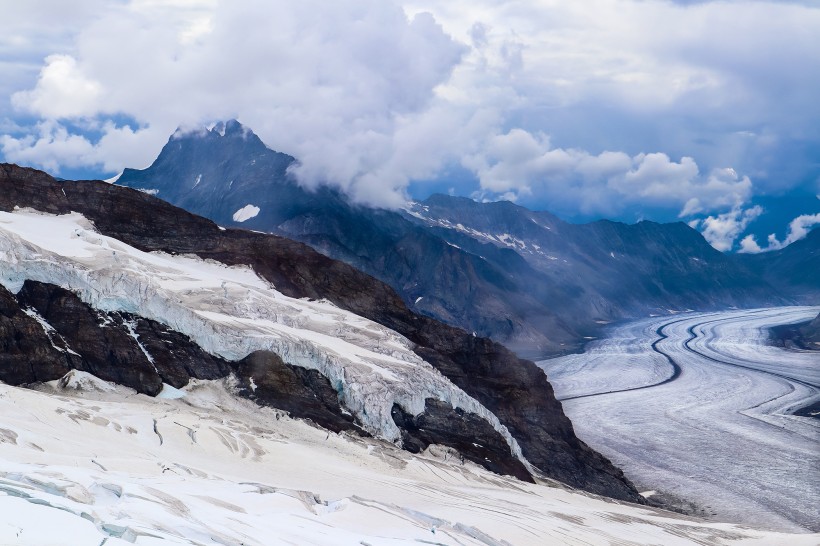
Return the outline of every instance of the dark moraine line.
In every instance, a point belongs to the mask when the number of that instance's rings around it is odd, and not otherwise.
[[[677,379],[681,374],[682,370],[679,364],[677,364],[671,356],[660,350],[656,345],[669,337],[663,331],[667,326],[681,322],[687,319],[680,319],[678,320],[666,323],[657,328],[655,332],[659,337],[651,344],[652,350],[665,357],[672,368],[672,374],[667,378],[657,383],[635,387],[598,393],[594,393],[563,398],[558,399],[562,402],[578,399],[611,394],[634,391],[657,387],[671,382]],[[689,338],[685,343],[688,343],[693,338]],[[689,332],[694,338],[694,333],[690,331]]]
[[[815,390],[820,389],[820,385],[801,380],[782,374],[770,371],[763,370],[749,366],[745,366],[741,364],[726,361],[709,356],[694,349],[688,344],[697,337],[693,330],[698,327],[716,322],[722,322],[719,320],[714,321],[708,321],[696,324],[687,329],[690,336],[683,344],[685,349],[689,352],[716,363],[748,370],[772,376],[791,382],[796,383]],[[752,315],[745,315],[737,318],[745,318]]]

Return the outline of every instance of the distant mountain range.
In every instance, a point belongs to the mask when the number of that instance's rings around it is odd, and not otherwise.
[[[174,133],[151,166],[143,170],[126,169],[116,183],[145,191],[220,224],[279,234],[307,243],[324,254],[346,262],[392,286],[411,309],[481,336],[491,337],[523,355],[536,357],[574,350],[606,323],[632,317],[683,311],[779,304],[788,302],[815,303],[820,292],[817,274],[819,232],[779,252],[752,256],[725,255],[711,247],[698,232],[683,223],[663,224],[644,222],[632,225],[606,221],[572,225],[546,212],[534,212],[508,202],[480,203],[465,198],[437,195],[396,212],[353,204],[343,194],[326,186],[311,191],[300,186],[287,170],[297,159],[271,150],[249,129],[233,119],[209,129]]]

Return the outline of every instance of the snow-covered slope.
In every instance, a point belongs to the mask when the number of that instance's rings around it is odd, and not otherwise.
[[[0,283],[15,293],[27,279],[58,285],[76,292],[84,302],[104,311],[125,311],[158,321],[192,338],[202,349],[230,360],[238,360],[255,351],[268,349],[292,364],[320,371],[340,391],[340,399],[370,433],[395,442],[401,435],[390,414],[395,402],[414,415],[423,412],[426,398],[434,398],[485,418],[509,443],[514,454],[521,454],[517,444],[497,417],[449,381],[413,352],[409,340],[378,324],[341,309],[328,302],[291,298],[281,293],[246,267],[231,267],[193,257],[144,252],[97,232],[81,214],[53,215],[21,209],[11,213],[0,212]]]
[[[817,536],[767,533],[729,525],[709,523],[652,509],[616,503],[544,485],[525,484],[461,462],[455,453],[434,446],[416,457],[382,441],[333,434],[231,395],[229,382],[192,382],[179,400],[155,399],[86,376],[70,380],[66,389],[56,381],[36,391],[0,385],[0,460],[0,543],[7,545],[46,546],[151,545],[274,545],[278,544],[363,545],[433,544],[456,545],[607,545],[611,544],[816,545]]]

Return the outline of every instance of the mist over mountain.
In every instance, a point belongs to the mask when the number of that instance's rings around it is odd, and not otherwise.
[[[520,353],[531,357],[573,350],[606,323],[631,317],[682,311],[768,305],[811,298],[811,291],[794,291],[790,275],[763,273],[771,267],[789,270],[797,283],[818,284],[796,259],[775,267],[773,253],[738,259],[713,249],[698,232],[683,223],[661,224],[646,222],[630,225],[607,221],[571,225],[546,212],[534,212],[508,202],[480,203],[464,198],[436,195],[401,210],[387,210],[353,204],[341,192],[324,186],[308,191],[288,173],[298,160],[270,149],[249,129],[233,119],[209,129],[178,130],[165,145],[156,161],[145,170],[125,169],[116,184],[141,189],[225,226],[234,226],[284,235],[307,243],[328,256],[344,261],[391,285],[411,309],[500,342]]]

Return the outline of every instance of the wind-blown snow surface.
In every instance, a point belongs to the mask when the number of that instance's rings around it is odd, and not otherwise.
[[[450,382],[413,352],[410,341],[395,332],[324,301],[288,298],[246,267],[231,267],[193,257],[143,252],[95,231],[89,221],[77,213],[57,216],[19,209],[12,213],[0,212],[0,283],[17,293],[26,279],[55,284],[77,292],[81,299],[96,308],[109,311],[125,311],[161,322],[187,335],[208,352],[236,361],[257,350],[271,350],[291,364],[319,370],[340,391],[342,403],[353,412],[369,432],[392,441],[401,436],[391,416],[392,405],[398,403],[414,415],[423,411],[426,398],[433,397],[483,417],[509,441],[513,453],[520,456],[520,448],[493,414]]]
[[[816,316],[818,308],[792,307],[647,319],[614,328],[607,338],[590,344],[586,353],[540,362],[581,439],[613,460],[638,487],[694,502],[705,515],[715,515],[717,519],[781,530],[802,531],[820,529],[820,420],[791,415],[793,411],[820,400],[820,353],[787,350],[767,345],[768,326],[801,322]]]
[[[496,545],[729,544],[809,546],[819,537],[759,532],[731,525],[710,523],[634,505],[616,503],[559,488],[530,484],[495,475],[470,463],[462,464],[457,454],[435,445],[417,457],[379,440],[337,435],[230,395],[230,381],[193,381],[180,399],[151,398],[76,371],[64,381],[56,381],[34,390],[0,385],[0,461],[0,544],[35,546],[96,546],[181,544],[266,545],[282,544],[387,545],[393,544]]]

